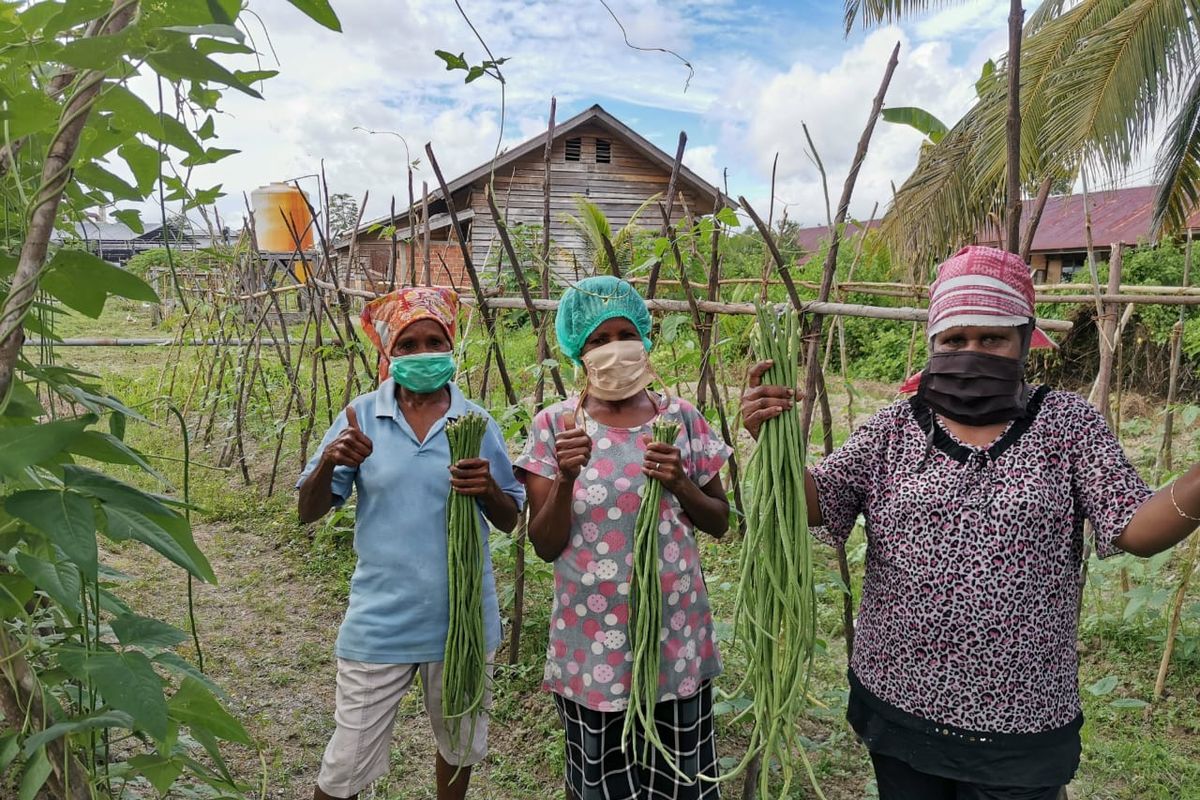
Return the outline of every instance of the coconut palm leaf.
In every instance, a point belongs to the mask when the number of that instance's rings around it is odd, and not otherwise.
[[[1180,112],[1172,121],[1157,157],[1156,176],[1157,189],[1154,210],[1154,232],[1182,230],[1186,228],[1189,214],[1200,208],[1200,72],[1196,72],[1181,104]]]
[[[640,205],[625,225],[614,233],[611,223],[600,207],[580,194],[572,196],[579,215],[562,214],[562,219],[582,235],[585,248],[585,256],[596,274],[612,271],[604,241],[608,240],[617,258],[619,270],[623,273],[632,268],[634,257],[634,238],[639,227],[637,221],[647,208],[660,198],[661,194],[655,194]]]
[[[844,20],[845,30],[848,34],[853,28],[856,20],[861,19],[861,23],[864,28],[896,22],[903,16],[907,16],[942,7],[958,4],[964,0],[846,0],[844,7]]]
[[[1081,39],[1078,47],[1054,72],[1048,92],[1048,112],[1042,133],[1047,151],[1065,159],[1077,153],[1097,167],[1116,177],[1128,168],[1137,152],[1147,143],[1160,116],[1191,72],[1189,66],[1195,63],[1196,31],[1186,3],[1179,0],[1125,0],[1121,11]]]
[[[1064,0],[1045,3],[1029,21],[1022,50],[1022,137],[1021,182],[1027,186],[1049,176],[1071,176],[1086,158],[1114,177],[1120,174],[1147,139],[1154,119],[1173,98],[1182,79],[1192,77],[1200,0],[1086,0],[1073,4]],[[912,176],[902,186],[884,221],[883,233],[902,256],[927,262],[970,240],[995,212],[1003,191],[1006,170],[1005,121],[1007,97],[1006,74],[1003,63],[980,93],[980,100],[938,145],[925,149]],[[1175,204],[1182,208],[1190,198],[1180,193]]]

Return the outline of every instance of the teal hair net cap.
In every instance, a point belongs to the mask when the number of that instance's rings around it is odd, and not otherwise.
[[[561,351],[577,364],[581,363],[581,353],[587,338],[605,321],[620,317],[630,320],[639,332],[647,351],[651,350],[650,334],[652,321],[644,299],[628,282],[612,276],[595,276],[580,281],[565,292],[558,306],[555,323],[556,335]]]

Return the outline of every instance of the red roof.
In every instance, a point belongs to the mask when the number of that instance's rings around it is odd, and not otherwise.
[[[1107,249],[1117,242],[1134,245],[1151,237],[1154,197],[1157,186],[1143,186],[1089,193],[1093,244],[1098,248]],[[1086,250],[1083,195],[1049,197],[1034,237],[1032,252],[1045,252]],[[1189,217],[1189,228],[1200,228],[1200,209]],[[1023,224],[1031,212],[1033,201],[1026,201],[1024,205]]]
[[[1090,192],[1089,200],[1094,247],[1106,250],[1116,242],[1134,245],[1150,238],[1155,185]],[[1082,251],[1086,249],[1083,206],[1083,195],[1076,194],[1049,197],[1033,241],[1032,252]],[[827,237],[826,225],[797,230],[795,238],[807,253],[816,252]],[[1200,231],[1200,208],[1189,217],[1189,228]],[[1034,201],[1028,198],[1023,205],[1023,222],[1028,220]],[[979,236],[979,242],[985,242],[995,236],[991,234]],[[868,228],[878,227],[879,219],[866,222]]]

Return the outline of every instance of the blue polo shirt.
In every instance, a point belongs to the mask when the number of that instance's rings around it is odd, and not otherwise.
[[[352,400],[362,432],[373,442],[373,453],[357,468],[335,467],[331,490],[339,507],[356,490],[358,494],[354,540],[357,561],[351,582],[349,606],[334,648],[338,657],[365,662],[406,664],[443,661],[448,624],[447,501],[450,490],[449,447],[444,424],[469,412],[488,414],[480,406],[467,400],[453,383],[448,385],[451,396],[450,409],[430,430],[424,442],[419,441],[396,403],[394,381],[389,378],[375,391]],[[489,461],[492,474],[501,489],[522,507],[526,493],[515,477],[505,443],[497,423],[490,419],[480,455]],[[500,643],[500,622],[492,564],[486,539],[488,527],[480,510],[484,538],[483,599],[487,649],[494,650]],[[345,410],[336,419],[302,473],[297,486],[315,469],[326,446],[347,426]]]

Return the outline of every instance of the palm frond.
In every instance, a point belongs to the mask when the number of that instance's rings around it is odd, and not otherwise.
[[[890,24],[910,15],[917,14],[936,8],[959,4],[963,0],[844,0],[844,29],[847,34],[851,32],[857,20],[861,19],[862,27],[867,28],[883,24]]]
[[[1154,234],[1178,232],[1186,228],[1189,215],[1200,208],[1200,73],[1198,71],[1184,96],[1179,113],[1172,121],[1158,153],[1155,177],[1158,185],[1154,206]]]
[[[1200,0],[1121,0],[1053,0],[1044,4],[1030,21],[1022,50],[1021,101],[1022,116],[1021,183],[1027,186],[1049,175],[1073,175],[1084,158],[1111,175],[1119,174],[1148,135],[1154,119],[1194,68],[1186,65],[1194,53],[1199,16],[1180,8],[1200,6]],[[923,153],[916,169],[900,189],[883,225],[889,242],[907,257],[928,262],[970,240],[1002,203],[1006,170],[1007,69],[1003,61],[990,81],[981,88],[979,102],[956,124],[943,142]]]
[[[1194,67],[1195,31],[1185,3],[1175,0],[1124,0],[1121,11],[1082,38],[1077,49],[1055,71],[1048,92],[1048,110],[1043,136],[1047,151],[1065,157],[1080,153],[1089,163],[1115,177],[1128,168],[1137,152],[1149,141],[1156,121]]]
[[[585,248],[585,254],[597,274],[612,267],[608,263],[608,258],[603,245],[604,239],[612,240],[612,229],[608,219],[601,209],[582,195],[574,195],[572,198],[578,211],[578,216],[563,213],[562,219],[582,235]]]

